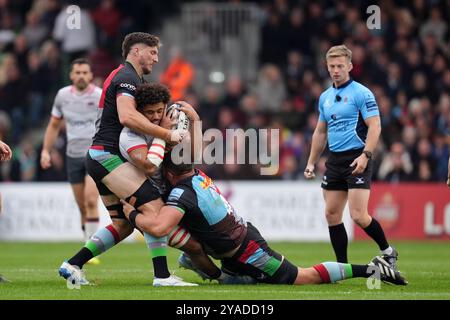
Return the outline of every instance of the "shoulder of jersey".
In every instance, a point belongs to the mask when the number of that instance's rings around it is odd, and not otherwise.
[[[353,80],[351,84],[349,85],[356,87],[356,88],[361,89],[369,90],[369,88],[358,82],[354,80]]]
[[[102,88],[95,86],[94,92],[97,94],[101,95],[102,93]]]
[[[131,84],[129,85],[137,86],[139,83],[139,78],[137,74],[133,70],[124,67],[114,76],[113,81],[115,84],[126,83]]]
[[[319,99],[323,98],[325,95],[329,93],[332,88],[333,87],[328,87],[330,88],[325,89],[321,94],[319,97]]]
[[[58,94],[64,94],[70,92],[71,88],[72,90],[72,85],[67,85],[69,86],[62,87],[62,88],[58,90]]]

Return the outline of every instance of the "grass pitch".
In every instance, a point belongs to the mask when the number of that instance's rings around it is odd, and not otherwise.
[[[226,286],[201,280],[197,275],[190,271],[178,268],[177,261],[179,250],[169,249],[169,269],[187,281],[199,283],[200,287],[172,287],[156,288],[152,287],[152,268],[149,254],[144,243],[131,243],[121,244],[101,256],[101,264],[97,266],[86,265],[85,269],[88,279],[96,285],[84,286],[79,290],[69,290],[64,280],[58,276],[57,270],[62,261],[68,258],[78,251],[81,245],[76,243],[19,243],[1,242],[0,247],[0,273],[11,282],[0,284],[0,299],[81,299],[85,300],[102,299],[125,299],[208,300],[223,300],[232,299],[258,300],[355,299],[406,299],[450,299],[450,257],[449,244],[444,242],[396,242],[395,246],[399,252],[399,268],[409,281],[409,285],[405,287],[382,284],[380,289],[368,289],[365,279],[350,279],[336,284],[301,286],[279,285],[240,285]],[[330,243],[293,243],[279,242],[270,244],[272,248],[281,253],[293,263],[302,266],[311,266],[320,262],[332,261],[334,257]],[[373,242],[354,242],[349,245],[349,258],[352,263],[365,264],[379,252]]]

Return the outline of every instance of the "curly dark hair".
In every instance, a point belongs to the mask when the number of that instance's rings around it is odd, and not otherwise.
[[[170,95],[169,89],[165,86],[161,84],[155,83],[146,83],[137,87],[135,94],[136,107],[140,111],[144,106],[149,105],[153,105],[162,102],[166,105],[170,100],[171,96]]]
[[[140,32],[134,32],[125,36],[124,40],[122,44],[122,55],[125,59],[126,58],[131,49],[132,46],[136,44],[141,43],[146,45],[150,47],[159,47],[160,45],[160,40],[158,37],[148,33]]]

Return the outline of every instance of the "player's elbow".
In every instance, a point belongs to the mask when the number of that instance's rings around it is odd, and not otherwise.
[[[381,124],[378,120],[377,122],[371,124],[370,127],[369,127],[372,132],[378,136],[381,134]]]
[[[129,126],[131,122],[131,116],[128,114],[122,114],[124,115],[119,115],[119,122],[120,122],[122,126],[126,127],[130,127]]]
[[[158,227],[154,229],[154,236],[157,237],[163,237],[168,235],[170,230],[166,229],[168,228],[162,227]]]
[[[171,230],[160,224],[148,223],[140,226],[143,232],[145,232],[153,236],[153,237],[157,237],[157,238],[166,236],[169,232]]]

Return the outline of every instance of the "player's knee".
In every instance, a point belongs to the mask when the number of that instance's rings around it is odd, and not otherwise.
[[[329,224],[334,224],[339,223],[340,217],[339,213],[335,211],[330,210],[326,210],[325,212],[325,216],[328,223]]]
[[[204,253],[203,249],[201,245],[198,241],[191,237],[186,243],[183,247],[179,248],[184,251],[190,255],[203,255]]]
[[[363,212],[359,212],[357,213],[351,214],[352,219],[354,222],[356,224],[361,227],[366,227],[368,223],[366,222],[371,219],[369,218],[368,214],[364,214]]]
[[[132,233],[134,229],[131,225],[127,220],[117,219],[112,219],[112,225],[119,235],[121,239],[124,239],[125,238]]]
[[[298,272],[296,280],[295,280],[294,284],[301,285],[315,284],[319,284],[323,283],[323,282],[318,272],[313,268],[298,268]]]
[[[87,197],[85,203],[85,207],[87,211],[92,212],[94,210],[98,210],[98,198],[96,197]]]

